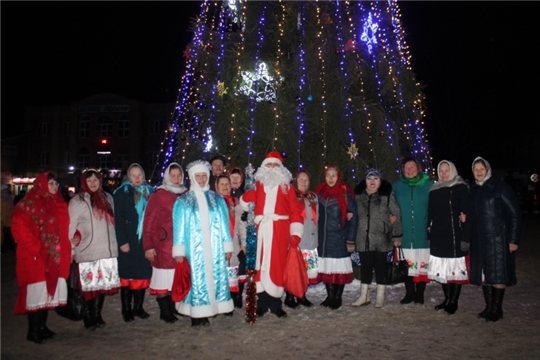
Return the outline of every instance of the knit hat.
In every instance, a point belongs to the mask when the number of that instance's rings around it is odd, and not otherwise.
[[[382,179],[382,170],[381,170],[377,168],[369,168],[365,173],[365,177],[366,179],[371,176],[376,177],[380,179]]]
[[[283,163],[283,159],[279,152],[275,151],[271,151],[273,152],[268,153],[262,163],[261,166],[264,166],[269,163],[278,163],[281,167]]]

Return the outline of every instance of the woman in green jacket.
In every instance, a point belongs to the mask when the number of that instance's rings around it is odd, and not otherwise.
[[[429,178],[427,174],[421,171],[421,164],[411,157],[403,159],[402,166],[402,173],[399,179],[393,184],[393,188],[396,198],[401,210],[402,226],[403,233],[402,246],[404,254],[409,264],[409,276],[405,283],[406,291],[405,297],[401,300],[401,304],[407,304],[413,302],[423,304],[426,284],[429,280],[427,276],[429,264],[430,251],[427,233],[428,223],[428,211],[429,191],[433,183]]]

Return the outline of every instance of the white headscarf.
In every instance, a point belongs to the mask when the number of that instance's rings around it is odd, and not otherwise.
[[[451,187],[460,184],[464,184],[468,186],[466,182],[462,178],[462,177],[458,175],[457,169],[453,163],[447,160],[441,160],[437,167],[438,181],[430,188],[430,192],[442,188],[447,187]],[[450,169],[450,177],[448,181],[442,181],[440,175],[440,168],[442,164],[447,164]]]
[[[208,191],[210,187],[209,188],[210,173],[211,165],[206,161],[201,160],[197,160],[191,163],[185,168],[187,169],[189,178],[191,183],[190,190],[199,191]],[[207,182],[204,187],[200,187],[198,183],[196,182],[195,178],[195,174],[203,172],[207,174]]]
[[[473,172],[474,170],[474,164],[480,160],[481,161],[484,163],[487,171],[485,178],[481,181],[477,181],[475,178],[476,185],[477,184],[481,186],[492,176],[491,167],[488,161],[481,157],[476,157],[473,162],[472,167]]]
[[[178,163],[174,162],[171,162],[165,170],[162,185],[157,188],[159,189],[163,189],[170,192],[177,194],[181,194],[181,193],[185,192],[186,189],[184,185],[183,186],[184,175],[183,171],[181,167]],[[175,184],[171,181],[170,176],[170,174],[171,166],[176,165],[179,169],[181,173],[181,180],[179,185]]]

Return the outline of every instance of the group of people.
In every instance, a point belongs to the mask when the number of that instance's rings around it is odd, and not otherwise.
[[[66,204],[58,191],[58,183],[53,174],[46,172],[38,176],[31,191],[15,207],[11,223],[14,238],[18,245],[16,270],[19,290],[15,314],[27,314],[29,325],[27,339],[38,344],[56,336],[46,325],[48,310],[66,304],[68,279],[72,262],[85,303],[83,318],[85,327],[92,331],[106,325],[101,315],[105,297],[120,292],[123,321],[129,322],[150,317],[143,307],[146,291],[155,296],[160,309],[160,319],[168,323],[177,322],[176,314],[190,317],[193,326],[208,326],[209,318],[219,314],[232,316],[234,308],[242,308],[243,283],[230,288],[229,270],[233,267],[239,276],[246,273],[246,215],[251,210],[256,225],[255,276],[258,318],[269,312],[281,318],[287,316],[282,304],[291,308],[313,305],[305,296],[295,296],[284,288],[284,274],[288,250],[299,248],[304,259],[309,284],[325,283],[327,295],[321,305],[333,310],[341,308],[344,287],[354,279],[350,255],[354,250],[360,253],[361,273],[360,297],[351,305],[364,306],[371,303],[369,287],[374,273],[377,285],[375,307],[384,307],[387,253],[400,246],[409,265],[402,305],[413,302],[423,304],[426,283],[433,280],[442,284],[444,301],[434,308],[452,314],[456,312],[462,284],[482,285],[487,307],[478,316],[495,322],[503,317],[502,304],[505,287],[516,283],[514,253],[518,247],[520,232],[520,214],[516,198],[509,186],[492,172],[489,162],[479,157],[472,163],[475,183],[470,190],[451,162],[444,160],[437,167],[438,181],[434,184],[412,157],[402,162],[402,174],[394,184],[387,183],[379,169],[371,168],[353,191],[343,180],[338,166],[330,165],[325,168],[323,182],[311,191],[311,175],[303,168],[293,177],[277,151],[271,151],[254,174],[255,187],[244,191],[244,175],[241,168],[232,168],[225,174],[225,158],[216,155],[210,162],[199,160],[188,164],[189,190],[184,184],[184,171],[178,163],[171,163],[164,172],[162,184],[155,190],[146,182],[143,168],[135,163],[128,168],[126,179],[111,195],[103,190],[103,178],[97,169],[88,169],[82,174],[79,192]],[[174,302],[171,295],[177,267],[185,261],[189,267],[190,288],[182,301]]]

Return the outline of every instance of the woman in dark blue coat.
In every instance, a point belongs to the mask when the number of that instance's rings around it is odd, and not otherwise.
[[[358,227],[358,211],[354,195],[351,188],[341,181],[341,174],[337,166],[331,165],[324,170],[325,181],[316,188],[316,193],[319,199],[318,224],[318,234],[319,278],[326,286],[328,296],[321,305],[333,309],[339,309],[342,304],[342,295],[345,284],[352,282],[353,278],[352,262],[349,254],[354,251],[356,235]]]
[[[517,281],[515,270],[515,252],[518,248],[521,229],[521,214],[516,195],[508,184],[495,174],[492,174],[490,165],[484,158],[478,157],[473,161],[473,174],[476,182],[471,189],[471,207],[473,218],[473,235],[471,240],[470,257],[471,284],[482,285],[486,307],[478,316],[489,321],[497,321],[503,317],[502,304],[506,286],[514,285]]]
[[[144,212],[152,189],[146,182],[143,168],[138,164],[134,163],[128,168],[127,178],[113,194],[115,211],[114,216],[117,242],[119,247],[118,258],[118,267],[121,280],[121,292],[122,314],[124,322],[130,322],[134,320],[134,315],[144,320],[150,316],[143,308],[144,297],[146,290],[149,286],[152,273],[151,263],[146,259],[142,240]],[[132,311],[132,298],[134,303]]]

